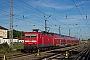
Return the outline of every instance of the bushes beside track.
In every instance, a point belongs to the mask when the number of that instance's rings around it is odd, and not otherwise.
[[[10,46],[6,43],[2,43],[4,44],[0,44],[0,52],[6,53],[4,52],[10,52],[11,50],[12,49],[8,47]]]
[[[10,49],[10,46],[6,43],[2,43],[4,44],[0,44],[0,54],[3,53],[8,53],[13,52],[11,51],[18,52],[19,51],[20,53],[21,49],[23,49],[24,46],[23,43],[15,44],[13,44],[13,51],[11,47]]]

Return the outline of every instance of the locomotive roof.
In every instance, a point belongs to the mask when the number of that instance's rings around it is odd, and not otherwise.
[[[57,35],[59,37],[60,36],[62,38],[74,39],[75,39],[79,40],[75,37],[68,36],[66,35],[62,35],[55,33],[43,31],[41,32],[36,32],[32,31],[34,32],[24,32],[27,33],[37,33],[38,35],[38,33],[50,35]]]
[[[43,31],[40,33],[46,34],[57,35],[58,35],[60,34],[49,32]]]

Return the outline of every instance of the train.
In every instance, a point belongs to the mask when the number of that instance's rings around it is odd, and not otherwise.
[[[39,49],[43,49],[47,48],[52,49],[56,47],[62,47],[66,46],[79,44],[80,40],[77,39],[77,38],[64,35],[62,35],[55,33],[46,32],[44,31],[40,32],[36,31],[31,31],[33,32],[24,32],[24,50],[30,52],[32,52],[36,50],[37,51]]]

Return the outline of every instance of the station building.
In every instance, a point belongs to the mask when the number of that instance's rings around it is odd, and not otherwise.
[[[9,44],[10,44],[10,40],[11,39],[7,38],[8,29],[1,26],[0,27],[0,44],[7,42]],[[24,42],[24,40],[20,40],[19,42],[19,39],[13,39],[13,43],[23,42],[22,43]]]
[[[0,37],[5,38],[7,38],[7,33],[8,29],[4,28],[5,27],[0,26]]]

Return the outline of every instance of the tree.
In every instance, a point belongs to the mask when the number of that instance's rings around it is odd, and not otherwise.
[[[24,36],[24,32],[23,31],[19,31],[14,29],[13,32],[13,38],[21,38],[19,37]],[[11,31],[8,31],[8,39],[9,37],[9,32]]]

